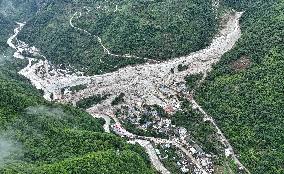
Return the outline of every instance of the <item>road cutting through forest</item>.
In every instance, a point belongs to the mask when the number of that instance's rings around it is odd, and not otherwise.
[[[111,105],[111,101],[121,93],[125,94],[124,104],[128,106],[141,108],[143,104],[153,105],[156,104],[162,107],[169,105],[172,101],[171,98],[161,94],[160,87],[165,86],[172,83],[170,93],[176,95],[176,91],[180,90],[179,84],[184,83],[184,79],[187,75],[201,73],[205,74],[210,71],[213,64],[217,63],[221,56],[232,48],[240,37],[241,33],[239,22],[242,12],[236,12],[230,14],[227,18],[226,24],[220,29],[219,33],[208,47],[204,49],[190,54],[191,55],[176,58],[160,63],[147,63],[139,65],[126,67],[113,72],[100,75],[88,76],[83,76],[80,72],[76,73],[72,73],[67,70],[56,69],[48,60],[38,60],[34,58],[25,57],[21,54],[26,50],[34,55],[40,55],[39,51],[34,47],[30,47],[26,44],[17,40],[17,35],[24,26],[24,24],[19,23],[12,36],[8,39],[7,44],[16,51],[14,55],[15,58],[27,58],[29,62],[28,66],[21,70],[19,73],[28,78],[35,87],[44,91],[44,99],[65,103],[71,103],[75,104],[82,99],[96,95],[103,95],[108,94],[109,98],[86,110],[94,117],[102,118],[106,121],[104,128],[106,132],[110,132],[111,122],[111,117],[116,124],[120,124],[114,113],[117,108]],[[137,142],[145,148],[155,168],[162,173],[170,173],[160,161],[152,147],[149,143],[153,142],[157,144],[162,143],[169,143],[184,152],[196,167],[200,173],[208,173],[184,146],[186,144],[181,144],[177,141],[162,139],[151,137],[140,137],[131,141]],[[62,89],[83,84],[89,87],[74,93],[66,92],[62,93]],[[87,31],[77,27],[72,22],[75,17],[79,19],[81,12],[74,14],[70,19],[69,24],[79,32],[83,32],[91,36],[94,36]],[[233,148],[213,120],[212,124],[218,128],[218,132],[222,135],[227,146],[233,152]],[[212,120],[198,104],[193,100],[194,105],[199,111]],[[239,167],[244,169],[249,173],[237,158],[235,154],[233,153],[233,160],[237,163]],[[113,54],[103,45],[100,38],[96,36],[98,41],[104,49],[107,54],[111,55]],[[181,64],[189,67],[184,71],[178,71],[177,67]],[[139,137],[129,132],[122,127],[126,136]],[[132,57],[128,55],[112,55],[117,57],[125,57],[130,58]]]

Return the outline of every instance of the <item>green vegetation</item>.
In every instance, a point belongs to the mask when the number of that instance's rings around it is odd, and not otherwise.
[[[118,54],[127,54],[159,60],[163,60],[187,54],[200,49],[208,45],[214,35],[217,28],[217,20],[212,9],[211,1],[207,0],[190,0],[172,1],[168,0],[140,1],[135,0],[123,1],[78,1],[74,0],[62,1],[49,1],[35,16],[28,21],[25,27],[19,35],[19,39],[24,41],[39,48],[44,55],[55,64],[72,65],[76,68],[89,74],[98,74],[115,70],[124,66],[133,64],[144,63],[143,59],[126,58],[110,56],[106,54],[95,36],[90,36],[73,28],[69,24],[69,20],[75,12],[82,12],[82,16],[79,18],[74,17],[73,24],[88,31],[94,35],[100,36],[104,45],[113,53]],[[118,10],[114,12],[117,4]],[[91,10],[87,14],[87,9]]]
[[[87,88],[87,85],[76,85],[78,86],[74,86],[70,87],[70,91],[73,92],[77,92],[81,90],[83,90]]]
[[[3,36],[7,36],[12,30],[13,32],[14,27],[13,23],[5,17],[4,16],[0,14],[0,28],[1,26],[0,34],[1,38],[0,39],[0,49],[1,53],[4,52],[9,46],[5,43],[7,42],[6,37]],[[0,63],[3,58],[3,54],[2,54],[0,59]]]
[[[201,74],[192,74],[190,75],[185,78],[187,87],[189,91],[191,91],[195,88],[193,87],[196,87],[202,78],[203,75]]]
[[[130,173],[134,171],[138,173],[153,173],[146,155],[141,147],[130,145],[120,138],[114,135],[102,133],[103,131],[102,125],[105,124],[103,120],[94,119],[89,115],[70,106],[48,103],[44,101],[38,92],[24,82],[9,78],[13,75],[12,71],[10,77],[1,73],[0,84],[0,135],[1,143],[6,143],[0,148],[4,148],[4,152],[10,154],[1,158],[3,154],[0,154],[0,173],[37,173],[41,170],[47,173],[52,173],[56,171],[74,172],[84,169],[87,171],[91,169],[113,173],[114,170]],[[121,151],[121,155],[116,155],[117,150]],[[125,168],[130,164],[134,168]],[[5,63],[5,68],[9,65]],[[104,160],[100,161],[102,156]],[[1,72],[3,70],[1,65]]]
[[[44,0],[1,0],[0,3],[0,16],[2,15],[12,20],[17,20],[15,21],[21,20],[19,21],[26,20],[34,15],[37,10]]]
[[[115,97],[111,104],[112,105],[117,105],[123,102],[124,102],[124,98],[125,94],[124,93],[120,93],[117,97]]]
[[[177,174],[181,173],[180,166],[177,165],[178,159],[180,158],[176,153],[176,149],[172,148],[161,147],[163,146],[160,145],[156,145],[158,146],[154,148],[160,149],[159,150],[161,154],[161,157],[165,159],[160,160],[162,161],[162,162],[168,170],[172,173]],[[168,158],[165,158],[166,157]]]
[[[130,121],[125,121],[123,122],[122,123],[123,127],[127,129],[130,132],[136,135],[141,136],[153,137],[164,138],[168,138],[169,136],[163,133],[161,133],[156,130],[151,129],[151,127],[150,127],[146,130],[139,128],[137,128],[134,124],[129,122]]]
[[[109,96],[106,95],[97,95],[93,96],[90,97],[86,98],[85,98],[77,102],[76,105],[77,107],[85,109],[89,108],[94,105],[99,103],[104,100]]]
[[[189,68],[188,67],[188,66],[180,64],[178,66],[178,71],[183,71]]]
[[[212,153],[216,155],[222,154],[222,146],[218,141],[215,128],[209,123],[203,121],[203,117],[202,114],[195,110],[193,110],[191,105],[188,101],[184,100],[182,104],[182,111],[179,111],[171,117],[172,123],[177,126],[183,127],[187,129],[197,143],[201,145],[202,149],[203,149],[208,153]]]
[[[112,134],[103,133],[103,127],[104,121],[100,119],[94,119],[87,113],[67,105],[56,104],[45,101],[40,92],[32,87],[24,77],[21,76],[16,73],[28,63],[24,60],[17,60],[12,57],[13,51],[5,43],[10,33],[12,33],[15,26],[8,18],[1,16],[0,25],[0,42],[4,44],[0,45],[1,54],[0,57],[0,173],[51,173],[78,173],[78,171],[85,171],[85,173],[93,173],[94,170],[100,173],[155,173],[143,148],[137,145],[133,145],[129,144],[124,140]]]
[[[209,0],[188,0],[116,1],[40,0],[1,0],[0,5],[0,144],[0,173],[77,173],[81,172],[92,173],[154,173],[145,153],[141,147],[128,144],[122,139],[111,134],[103,134],[103,120],[94,119],[88,114],[70,106],[50,103],[43,100],[39,91],[33,88],[26,79],[15,73],[28,62],[12,59],[13,51],[5,44],[15,25],[11,20],[28,21],[18,38],[39,48],[44,55],[55,64],[63,64],[63,68],[70,65],[89,74],[98,74],[112,71],[125,66],[144,62],[143,59],[124,58],[107,55],[95,36],[90,36],[71,27],[69,23],[70,17],[76,12],[82,12],[82,16],[74,19],[73,23],[95,35],[100,36],[104,45],[114,54],[129,54],[159,60],[165,60],[199,50],[208,45],[216,31],[218,19],[216,19]],[[216,121],[233,146],[240,159],[251,172],[257,174],[284,174],[284,117],[283,113],[284,99],[283,93],[284,83],[283,78],[284,66],[284,30],[284,0],[224,0],[220,3],[224,9],[246,10],[241,20],[242,36],[233,50],[225,54],[197,91],[197,100]],[[190,104],[184,100],[183,110],[178,112],[171,118],[174,124],[185,127],[206,152],[222,155],[219,144],[216,140],[215,131],[210,125],[203,121],[199,113],[191,109]],[[87,108],[102,100],[105,96],[93,96],[77,103],[80,108]],[[186,78],[189,89],[194,89],[202,76],[198,75]],[[217,163],[230,172],[235,165],[220,158]],[[132,125],[125,126],[130,130],[138,134],[146,134]],[[124,95],[120,94],[113,102],[113,106],[122,102]],[[79,86],[72,89],[76,91],[85,87]],[[159,136],[152,132],[148,131],[150,136]],[[185,67],[181,65],[178,70],[182,71]],[[85,6],[91,10],[88,14]],[[150,118],[144,117],[143,122]]]
[[[260,174],[280,174],[284,173],[284,118],[283,112],[284,102],[284,83],[283,79],[284,65],[283,59],[284,55],[284,46],[283,42],[284,34],[284,18],[283,14],[284,8],[284,1],[280,0],[264,1],[265,0],[251,1],[241,1],[226,0],[225,4],[246,11],[241,21],[242,32],[242,36],[234,49],[223,56],[221,60],[216,66],[203,85],[197,92],[197,98],[199,102],[217,122],[234,147],[244,165],[253,173]],[[250,66],[243,67],[237,71],[233,65],[244,57],[250,61]]]
[[[208,154],[211,154],[213,157],[213,161],[215,168],[215,173],[226,173],[226,170],[232,171],[236,171],[235,173],[239,173],[235,169],[229,162],[227,158],[224,155],[224,147],[219,140],[216,129],[212,125],[210,122],[204,122],[203,116],[199,111],[192,109],[191,103],[185,99],[181,99],[182,101],[181,111],[179,111],[172,116],[171,117],[172,123],[177,126],[186,128],[189,134],[191,135],[189,141],[195,144],[195,149],[199,151],[204,151]],[[171,162],[170,158],[167,162],[167,163]]]
[[[32,173],[43,174],[49,174],[60,173],[64,174],[71,173],[98,174],[106,173],[111,174],[130,174],[137,173],[146,174],[155,173],[147,167],[144,162],[139,156],[139,154],[132,152],[134,151],[124,150],[122,151],[101,151],[94,153],[89,154],[82,157],[64,161],[53,165],[46,165],[35,169]]]

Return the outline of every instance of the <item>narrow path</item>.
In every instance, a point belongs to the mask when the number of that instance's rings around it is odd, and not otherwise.
[[[219,139],[225,148],[224,150],[226,158],[227,157],[231,156],[231,157],[236,164],[240,170],[243,170],[250,174],[249,170],[241,163],[234,152],[233,148],[218,126],[213,118],[206,113],[203,109],[193,98],[195,90],[193,90],[189,95],[184,93],[183,92],[181,96],[184,97],[184,96],[191,102],[193,110],[194,109],[196,109],[203,114],[203,121],[209,121],[214,127],[217,131],[217,136],[218,134]],[[191,159],[192,159],[197,166],[200,167],[198,162],[196,162],[191,154],[183,147],[178,143],[174,141],[170,141],[162,139],[162,140],[159,141],[163,141],[172,144],[180,149]],[[197,87],[199,87],[205,79],[207,75],[207,72],[204,72],[204,75],[200,81],[197,85]],[[180,95],[178,91],[169,87],[172,91],[174,91],[177,96]],[[156,140],[151,140],[154,141]]]
[[[122,55],[114,54],[102,43],[102,39],[98,36],[94,34],[92,34],[88,31],[84,29],[78,27],[74,25],[73,21],[75,17],[76,18],[78,19],[82,16],[82,12],[75,12],[71,18],[70,17],[69,23],[71,27],[86,34],[90,36],[92,36],[96,37],[98,42],[99,42],[105,53],[111,56],[116,57],[129,58],[140,59],[144,59],[145,61],[149,61],[153,62],[158,63],[159,61],[152,59],[144,58],[132,55],[126,54]],[[105,62],[100,59],[100,62],[104,63]]]
[[[191,161],[202,173],[202,174],[206,174],[209,173],[205,171],[197,160],[192,156],[191,152],[190,152],[185,148],[183,147],[182,143],[179,142],[178,139],[171,140],[158,138],[150,137],[142,137],[140,138],[146,139],[152,141],[157,144],[171,144],[182,151]]]
[[[148,154],[152,162],[153,159],[153,166],[159,171],[163,173],[169,173],[169,171],[166,172],[165,168],[158,157],[157,159],[157,157],[156,153],[152,146],[153,145],[149,146],[150,142],[154,142],[156,144],[170,144],[181,150],[202,173],[202,174],[206,174],[209,173],[205,171],[197,160],[192,156],[191,152],[185,148],[183,144],[177,139],[168,140],[168,139],[157,138],[153,137],[141,136],[136,135],[129,132],[124,128],[123,127],[120,122],[110,110],[101,110],[101,108],[106,108],[106,106],[99,104],[95,106],[88,109],[87,110],[89,113],[95,117],[103,118],[106,122],[105,126],[109,126],[105,130],[109,131],[111,126],[109,123],[111,118],[113,119],[115,123],[112,127],[114,131],[117,134],[123,137],[126,137],[130,139],[135,139],[130,141],[132,142],[136,142],[143,146]],[[107,102],[111,102],[109,99]]]
[[[133,144],[137,143],[139,144],[146,149],[146,153],[149,155],[150,159],[151,162],[154,167],[155,165],[156,170],[162,173],[163,174],[170,174],[170,173],[164,166],[160,161],[160,160],[156,153],[154,148],[150,142],[146,140],[134,139],[136,140],[128,141],[128,142]]]
[[[218,135],[220,141],[226,149],[224,150],[225,152],[225,156],[227,157],[231,156],[233,160],[239,168],[241,170],[243,170],[250,174],[250,171],[240,162],[235,153],[232,146],[231,145],[228,140],[224,135],[220,128],[218,126],[213,118],[206,113],[203,109],[194,99],[195,89],[191,91],[190,96],[191,97],[187,97],[191,103],[193,109],[197,109],[199,112],[203,114],[203,121],[209,121],[214,127],[217,131],[217,135]],[[205,71],[204,70],[202,79],[199,81],[195,88],[197,88],[201,86],[201,85],[205,80],[207,76],[207,71]]]
[[[218,134],[222,144],[226,147],[225,151],[229,152],[229,154],[237,165],[239,166],[239,169],[244,170],[249,174],[250,174],[250,172],[239,160],[234,152],[233,148],[218,126],[213,118],[207,114],[199,104],[193,99],[192,98],[191,102],[193,106],[193,108],[198,109],[204,116],[204,121],[208,121],[214,126],[217,131],[217,135]]]
[[[111,125],[110,122],[111,118],[113,119],[115,123],[114,125],[118,126],[119,124],[119,128],[116,128],[116,130],[117,134],[123,137],[127,137],[135,140],[131,140],[127,142],[134,144],[137,143],[143,147],[145,148],[146,152],[149,156],[151,162],[155,169],[163,174],[170,174],[170,173],[164,166],[157,155],[155,150],[150,141],[155,140],[155,138],[149,137],[138,136],[131,133],[122,127],[119,121],[114,115],[114,114],[106,112],[100,113],[97,108],[99,106],[95,106],[97,107],[94,107],[87,109],[87,112],[91,114],[93,117],[98,118],[102,118],[104,119],[106,123],[104,125],[105,132],[110,133],[110,129]],[[100,106],[103,107],[105,106]]]
[[[86,111],[95,118],[101,118],[105,120],[105,125],[104,123],[103,127],[106,133],[110,133],[110,129],[111,121],[110,117],[107,116],[102,114],[97,113],[93,113],[93,112],[87,109]]]
[[[188,55],[160,63],[154,64],[146,64],[122,68],[115,72],[92,76],[79,76],[76,74],[61,73],[57,70],[52,68],[48,61],[36,60],[36,64],[32,64],[32,59],[27,67],[19,72],[29,79],[38,89],[42,89],[45,93],[44,97],[49,100],[56,100],[64,103],[68,102],[75,103],[81,99],[100,94],[110,94],[115,97],[121,93],[125,93],[125,99],[124,104],[130,106],[141,107],[142,102],[152,105],[157,104],[163,107],[170,103],[171,99],[164,96],[160,93],[159,86],[164,85],[171,84],[174,89],[169,91],[169,95],[175,95],[179,88],[178,84],[184,82],[184,78],[190,74],[195,74],[210,71],[212,64],[216,63],[223,54],[232,48],[241,35],[239,24],[239,19],[242,14],[237,12],[231,15],[227,23],[221,31],[219,35],[214,38],[210,46],[204,49]],[[155,156],[156,154],[150,146],[144,144],[144,141],[159,143],[168,143],[173,145],[185,153],[188,157],[201,172],[205,174],[207,173],[201,166],[197,160],[187,150],[178,140],[169,140],[150,137],[142,137],[131,134],[120,125],[118,120],[113,114],[116,108],[112,106],[110,100],[102,102],[103,108],[97,113],[97,105],[87,110],[95,117],[99,117],[107,120],[104,126],[105,132],[110,132],[110,117],[114,120],[119,129],[125,136],[129,136],[130,138],[137,137],[134,141],[143,142],[150,157],[155,160],[154,167],[158,170],[167,173],[164,166]],[[78,85],[81,84],[88,84],[88,88],[72,94],[71,93],[61,94],[61,89],[65,87]],[[13,41],[22,27],[21,25],[15,29],[15,34],[9,38],[7,42],[11,48],[15,48],[20,56],[22,52],[17,50],[22,49],[21,44],[15,45]],[[75,13],[71,18],[69,22],[72,27],[93,37],[88,31],[75,27],[72,22],[73,18],[79,14]],[[176,69],[181,64],[189,67],[186,71],[170,73],[172,69]],[[104,49],[106,53],[112,55],[110,51],[105,48],[102,43],[100,38],[96,36],[101,45]],[[121,57],[119,54],[115,57]],[[121,55],[125,57],[130,55]],[[49,94],[53,95],[52,99]],[[30,50],[28,47],[24,49]],[[53,72],[51,76],[50,70]]]

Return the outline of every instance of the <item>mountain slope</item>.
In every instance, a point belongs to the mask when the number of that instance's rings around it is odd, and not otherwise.
[[[81,165],[73,162],[75,159],[83,157],[85,162],[84,164],[87,169],[88,166],[92,168],[97,166],[90,166],[92,161],[101,159],[87,158],[85,160],[84,156],[90,153],[99,152],[110,157],[104,160],[109,161],[110,167],[114,170],[121,170],[132,173],[134,171],[139,173],[143,172],[148,173],[153,173],[147,158],[141,147],[130,145],[120,138],[110,134],[102,133],[102,129],[103,121],[94,119],[90,115],[69,106],[46,103],[34,89],[24,83],[18,82],[17,80],[5,79],[6,77],[1,76],[0,84],[1,83],[0,93],[1,94],[0,105],[0,137],[1,141],[0,145],[1,149],[0,162],[0,172],[17,173],[37,173],[36,168],[44,165],[44,169],[48,172],[63,160],[68,167],[71,163],[75,168]],[[132,162],[133,169],[122,167]],[[118,151],[122,151],[123,156],[115,155]],[[117,161],[111,161],[114,157],[118,159]],[[65,170],[72,171],[70,168]]]
[[[243,35],[233,50],[223,56],[220,62],[215,67],[197,93],[198,100],[217,121],[239,154],[241,159],[252,173],[284,173],[284,156],[283,145],[284,139],[283,135],[284,129],[284,117],[282,109],[284,105],[283,85],[284,87],[283,76],[284,68],[283,64],[284,48],[283,42],[284,34],[284,18],[283,13],[284,5],[284,1],[278,0],[279,1],[264,2],[238,1],[226,1],[227,5],[232,5],[236,8],[247,10],[242,19],[242,27]]]
[[[107,134],[103,133],[103,127],[104,121],[99,119],[95,119],[84,111],[70,106],[52,103],[46,101],[42,98],[42,94],[27,82],[29,81],[16,73],[28,63],[24,60],[15,60],[13,57],[13,51],[5,43],[8,38],[9,34],[13,33],[14,23],[10,21],[8,17],[2,16],[0,23],[1,31],[0,36],[1,43],[0,48],[1,52],[0,63],[0,173],[38,173],[39,169],[45,173],[54,173],[55,168],[61,167],[61,163],[69,167],[63,170],[69,172],[75,171],[79,168],[87,168],[94,170],[98,169],[108,173],[102,166],[105,163],[109,164],[108,168],[110,174],[113,171],[125,171],[125,173],[154,173],[147,156],[141,147],[129,144],[124,140],[112,134]],[[80,160],[84,161],[84,165],[81,164]],[[125,166],[131,164],[131,168]],[[70,166],[76,168],[71,170]],[[105,159],[101,160],[102,155]],[[102,164],[95,164],[97,162]]]
[[[44,55],[55,64],[62,64],[67,67],[70,65],[80,70],[91,74],[95,74],[112,71],[119,68],[128,65],[146,62],[143,58],[147,58],[157,60],[165,60],[170,58],[188,54],[199,49],[203,48],[208,45],[214,35],[217,28],[217,20],[210,1],[206,0],[176,1],[161,0],[149,1],[140,1],[130,0],[128,1],[96,1],[92,2],[62,1],[51,1],[38,12],[32,19],[28,21],[25,27],[19,35],[19,39],[24,41],[39,48]],[[79,31],[70,26],[70,20],[76,11],[82,15],[74,17],[73,22],[75,26],[88,31],[92,36],[89,35],[85,32]],[[101,43],[112,53],[120,56],[108,55]],[[128,57],[124,54],[133,56]],[[98,36],[101,40],[100,44]]]
[[[76,1],[70,0],[58,1],[54,0],[40,1],[2,0],[0,4],[1,13],[0,18],[0,49],[2,54],[0,58],[0,173],[155,173],[142,147],[132,145],[115,135],[103,133],[103,120],[95,119],[80,109],[71,106],[48,102],[43,100],[41,92],[33,88],[28,81],[16,73],[27,64],[27,60],[13,60],[13,51],[4,43],[15,26],[13,20],[27,21],[26,26],[20,34],[20,39],[41,49],[42,53],[56,66],[77,68],[89,74],[109,72],[124,66],[148,61],[145,57],[158,61],[180,56],[202,48],[207,45],[215,32],[217,25],[217,20],[210,1],[164,1],[160,0],[146,1]],[[181,61],[167,68],[167,63],[161,65],[167,69],[158,68],[161,64],[150,65],[145,63],[142,68],[132,67],[127,71],[99,76],[93,77],[88,85],[72,86],[79,91],[71,93],[69,98],[82,99],[88,95],[94,95],[80,102],[85,106],[91,107],[88,101],[99,99],[94,94],[102,89],[112,93],[112,98],[88,110],[95,116],[114,117],[117,134],[133,139],[133,135],[119,125],[119,121],[127,120],[134,124],[144,112],[143,105],[138,107],[138,101],[159,103],[159,110],[164,113],[163,108],[170,112],[176,106],[177,114],[167,115],[165,127],[156,130],[166,133],[169,139],[163,141],[168,144],[182,137],[182,144],[177,143],[175,152],[186,159],[181,162],[187,164],[188,170],[224,171],[240,173],[235,165],[227,162],[243,163],[252,173],[279,174],[284,172],[284,128],[284,119],[282,109],[284,105],[283,86],[283,76],[284,0],[265,1],[261,0],[238,1],[232,0],[223,0],[220,8],[246,11],[242,17],[242,36],[235,47],[223,56],[220,62],[216,64],[200,87],[199,81],[203,82],[201,74],[187,77],[188,90],[182,80],[186,75],[209,70],[211,63],[217,61],[216,56],[202,55],[202,51],[196,54],[196,61],[183,57]],[[45,75],[52,76],[53,72],[43,66],[34,69],[39,78],[46,80],[48,84],[56,85],[62,79],[55,77],[50,81]],[[165,121],[157,116],[148,120],[152,127]],[[222,39],[211,52],[219,52],[221,43],[230,43],[230,39]],[[232,32],[240,36],[238,19],[231,28]],[[169,159],[170,168],[182,169],[176,160]],[[228,149],[235,152],[232,158],[225,157]],[[162,140],[158,138],[141,136],[157,143]],[[197,104],[188,92],[194,88]],[[234,42],[222,49],[228,50],[239,37],[233,37]],[[182,106],[178,107],[184,96],[190,102],[182,101]],[[156,151],[148,140],[155,158]],[[120,113],[119,107],[126,109],[126,113]],[[216,126],[207,113],[216,119]],[[65,89],[59,87],[58,91],[65,94]],[[228,34],[219,38],[229,38],[233,35]],[[148,66],[156,70],[148,73],[152,69],[142,69]],[[183,148],[186,156],[178,151]],[[148,100],[140,101],[148,94]],[[193,152],[191,147],[197,148],[198,152]],[[64,71],[61,76],[69,78]],[[154,118],[162,121],[153,123]],[[175,87],[182,90],[176,93]],[[77,92],[83,94],[76,98]],[[124,78],[124,73],[131,76]],[[113,85],[115,80],[114,88],[106,88]],[[31,64],[39,61],[34,59]],[[148,113],[149,117],[156,114]],[[25,11],[31,9],[30,14]],[[174,89],[167,89],[168,85]]]

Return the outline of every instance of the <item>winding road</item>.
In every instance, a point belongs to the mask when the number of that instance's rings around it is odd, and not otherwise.
[[[97,118],[102,118],[106,121],[104,128],[106,132],[110,132],[110,123],[111,117],[119,125],[119,121],[114,115],[117,108],[111,105],[112,100],[121,93],[125,93],[125,100],[124,104],[130,106],[141,107],[144,102],[150,105],[156,104],[164,107],[173,103],[173,99],[165,95],[161,94],[160,87],[171,84],[170,94],[174,94],[181,89],[179,84],[184,83],[184,79],[187,75],[201,73],[205,74],[210,71],[213,64],[217,62],[223,54],[230,50],[241,36],[241,32],[239,24],[239,19],[243,13],[237,12],[229,16],[226,24],[208,47],[202,50],[193,53],[187,56],[180,57],[160,63],[152,64],[146,63],[141,65],[125,67],[111,73],[107,73],[102,75],[86,76],[78,75],[81,73],[72,74],[65,70],[56,69],[46,60],[37,60],[33,58],[28,58],[29,64],[23,69],[19,73],[28,78],[35,87],[44,91],[44,97],[48,100],[54,100],[64,103],[75,103],[84,98],[100,94],[110,94],[109,98],[101,103],[86,110],[94,117]],[[144,137],[133,135],[137,138],[129,142],[136,142],[145,148],[154,167],[159,171],[166,174],[170,173],[162,164],[156,154],[151,142],[158,144],[163,143],[167,143],[171,144],[183,152],[203,174],[207,173],[200,164],[183,145],[179,141],[155,138],[153,137]],[[14,31],[14,34],[8,39],[7,44],[16,51],[14,58],[24,58],[21,53],[25,50],[39,55],[38,50],[30,48],[27,44],[21,42],[13,43],[24,24],[20,24]],[[212,118],[208,116],[200,106],[192,99],[194,105],[217,128],[218,132],[224,140],[225,145],[233,152],[232,147]],[[68,93],[62,94],[61,89],[68,87],[80,85],[85,83],[89,88],[73,93]],[[91,36],[94,36],[87,31],[73,25],[73,19],[81,17],[81,13],[75,13],[70,19],[69,23],[74,28]],[[127,55],[114,55],[103,45],[100,38],[96,36],[98,41],[104,49],[107,54],[117,57],[138,58],[138,57]],[[242,164],[233,153],[233,160],[242,168],[249,172]],[[177,67],[181,64],[189,68],[184,71],[177,71]],[[125,130],[126,135],[132,135],[126,131]]]
[[[70,18],[69,23],[71,27],[90,36],[94,36],[100,44],[106,54],[107,54],[114,57],[128,58],[139,59],[144,59],[145,61],[149,61],[153,62],[158,63],[159,61],[153,59],[143,58],[137,56],[126,54],[122,55],[114,54],[102,43],[102,39],[99,36],[92,34],[88,31],[84,29],[80,28],[76,26],[75,26],[73,22],[74,18],[78,19],[82,16],[82,12],[75,12],[73,16]],[[100,59],[100,62],[105,63],[105,62]]]

